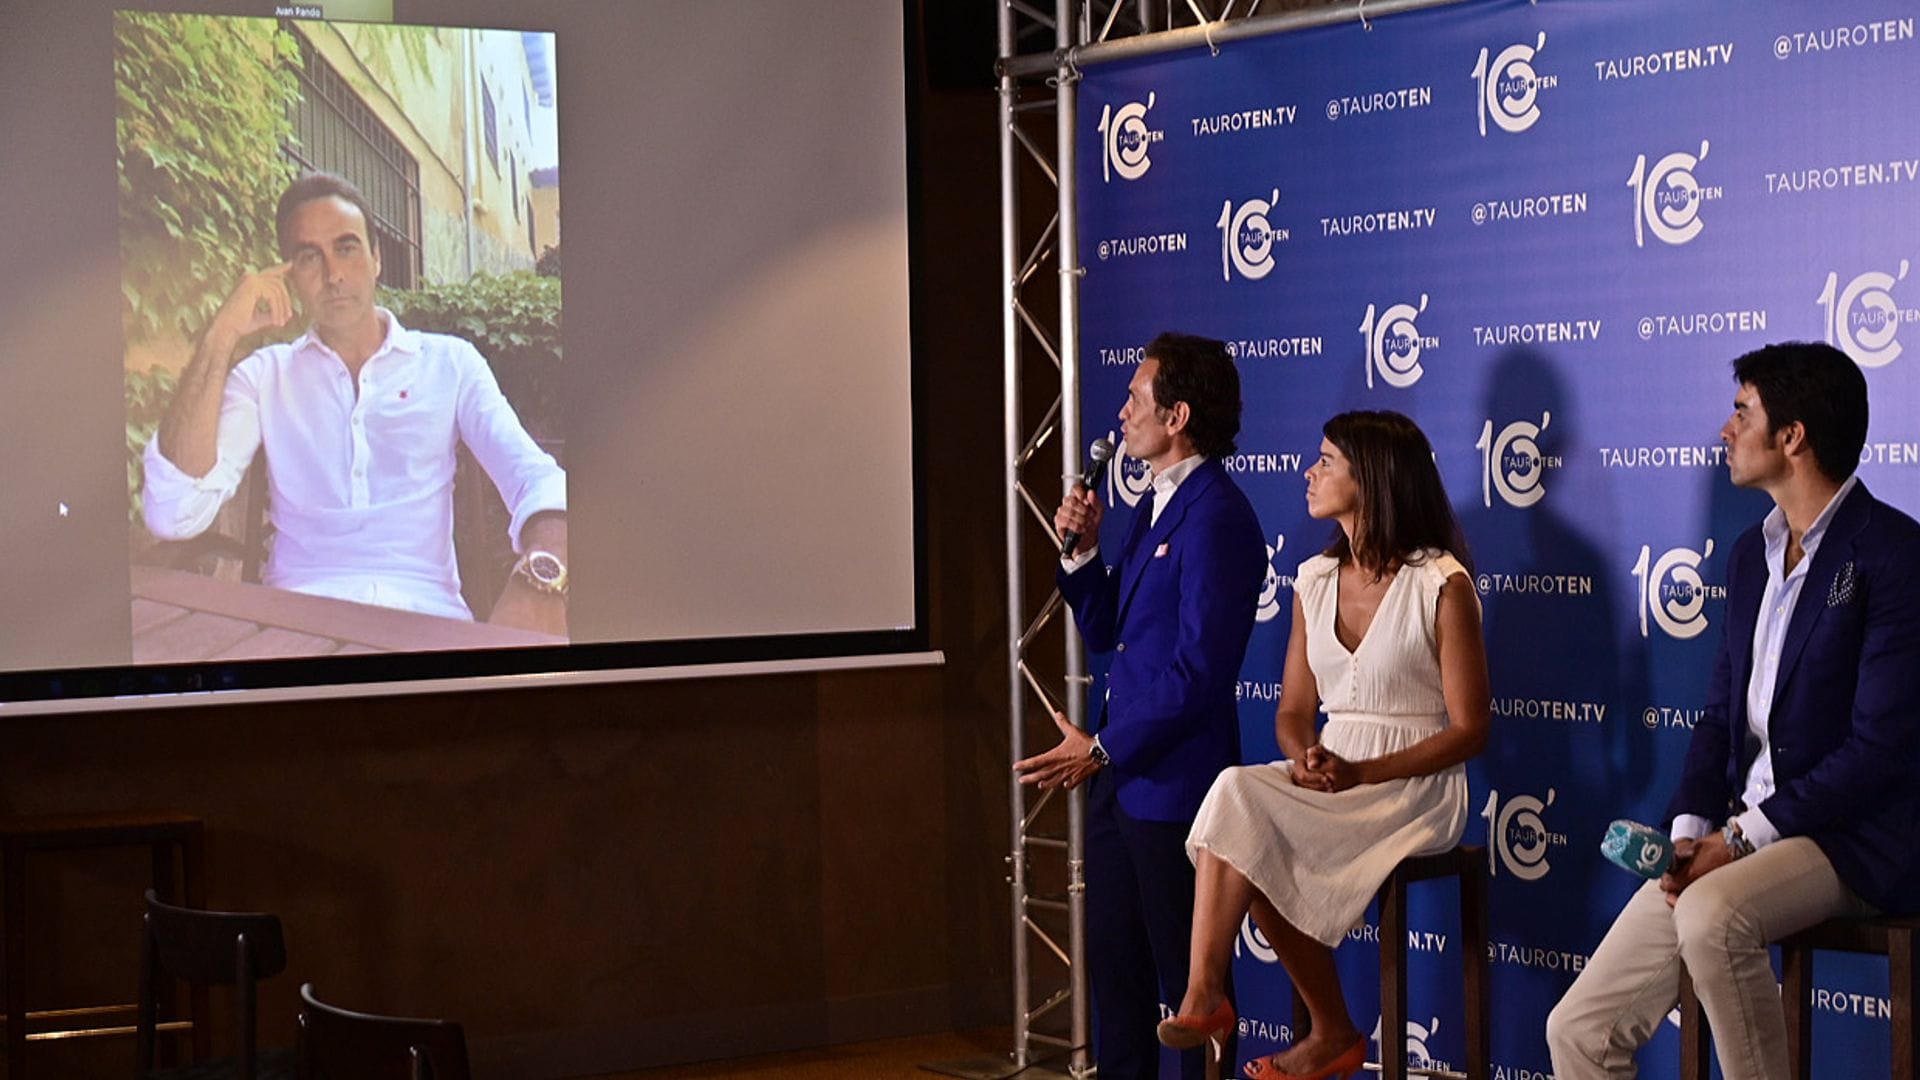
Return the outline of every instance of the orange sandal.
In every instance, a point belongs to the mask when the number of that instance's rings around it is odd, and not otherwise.
[[[1161,1021],[1156,1028],[1156,1036],[1161,1044],[1175,1050],[1187,1050],[1200,1047],[1211,1039],[1222,1039],[1234,1029],[1236,1016],[1231,1002],[1224,1000],[1211,1014],[1203,1017],[1177,1015]]]
[[[1337,1075],[1349,1080],[1363,1072],[1366,1061],[1366,1039],[1363,1035],[1346,1051],[1317,1071],[1304,1074],[1295,1074],[1282,1071],[1274,1064],[1279,1054],[1249,1061],[1242,1068],[1243,1075],[1251,1080],[1326,1080]]]

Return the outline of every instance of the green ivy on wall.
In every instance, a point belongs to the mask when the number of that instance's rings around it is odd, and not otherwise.
[[[488,359],[503,392],[532,436],[545,443],[563,440],[560,403],[562,350],[560,280],[523,271],[505,275],[479,275],[463,283],[432,285],[409,291],[381,289],[381,300],[407,328],[450,334],[470,341]]]
[[[130,342],[150,341],[172,334],[191,339],[212,316],[235,281],[248,270],[277,263],[272,230],[274,203],[295,172],[281,149],[292,137],[291,109],[300,93],[295,70],[300,61],[297,43],[272,20],[120,12],[116,14],[115,80],[124,329]]]

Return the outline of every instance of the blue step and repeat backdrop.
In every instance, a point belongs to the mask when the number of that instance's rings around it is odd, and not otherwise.
[[[1228,339],[1244,379],[1246,422],[1229,469],[1259,510],[1272,560],[1239,693],[1246,760],[1269,761],[1295,567],[1329,539],[1304,510],[1304,477],[1328,415],[1360,406],[1405,411],[1428,432],[1475,558],[1494,684],[1495,739],[1471,770],[1471,841],[1489,846],[1496,1078],[1549,1077],[1543,1023],[1636,883],[1596,851],[1609,820],[1658,821],[1699,712],[1723,617],[1726,551],[1771,504],[1728,483],[1717,433],[1732,407],[1731,358],[1770,341],[1831,341],[1866,369],[1874,416],[1860,474],[1879,497],[1920,512],[1920,216],[1920,10],[1895,0],[1801,3],[1753,0],[1514,0],[1462,4],[1085,68],[1078,127],[1084,411],[1088,438],[1109,432],[1144,343],[1165,328]],[[1816,969],[1816,1076],[1886,1075],[1889,1031],[1885,961],[1823,953]],[[1448,886],[1417,887],[1412,905],[1410,1038],[1417,1058],[1452,1067],[1462,1063],[1457,905]],[[1247,926],[1236,944],[1243,1059],[1290,1039],[1289,988],[1263,939]],[[1338,952],[1356,1023],[1378,1031],[1377,926],[1370,915]],[[1145,465],[1126,458],[1104,493],[1123,518],[1146,489]],[[1678,1040],[1670,1024],[1642,1056],[1644,1077],[1675,1076]]]

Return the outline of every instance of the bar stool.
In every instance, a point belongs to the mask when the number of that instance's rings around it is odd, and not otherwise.
[[[1711,1032],[1684,961],[1677,959],[1679,970],[1680,1055],[1679,1080],[1707,1080],[1710,1074],[1711,1048]]]
[[[1454,878],[1459,889],[1462,940],[1463,994],[1466,1070],[1463,1075],[1470,1080],[1489,1080],[1491,1065],[1488,936],[1485,877],[1486,848],[1481,845],[1460,845],[1445,853],[1404,859],[1378,890],[1381,968],[1381,1050],[1380,1075],[1387,1080],[1407,1080],[1409,1073],[1406,1050],[1407,984],[1407,893],[1412,884],[1442,878]],[[1311,1027],[1306,1008],[1296,989],[1292,998],[1296,1039],[1304,1037]]]
[[[151,850],[151,885],[158,895],[176,898],[176,881],[183,883],[185,902],[192,907],[204,905],[203,826],[199,817],[171,811],[130,811],[118,813],[0,817],[0,873],[4,880],[4,966],[0,971],[4,986],[7,1078],[24,1080],[27,1073],[27,1044],[36,1041],[132,1034],[132,1024],[102,1025],[101,1020],[137,1011],[133,1004],[30,1011],[27,1003],[29,920],[26,904],[28,856],[105,847],[144,846]],[[207,1007],[204,989],[190,994],[190,1020],[164,1022],[161,1030],[192,1033],[197,1051],[204,1056],[209,1038],[204,1022]],[[31,1026],[51,1022],[72,1026],[64,1030],[29,1031]]]
[[[1855,920],[1830,920],[1782,940],[1784,966],[1783,997],[1787,1014],[1790,1066],[1798,1080],[1811,1080],[1811,1028],[1812,962],[1814,950],[1842,951],[1887,956],[1889,964],[1891,1019],[1891,1075],[1894,1080],[1915,1080],[1914,1011],[1915,974],[1913,944],[1920,919],[1910,917]]]
[[[1891,1080],[1916,1080],[1914,1029],[1915,970],[1913,945],[1920,918],[1830,919],[1779,941],[1783,960],[1782,1000],[1787,1024],[1789,1067],[1796,1080],[1812,1080],[1811,1011],[1813,953],[1817,950],[1852,952],[1886,956],[1889,962],[1891,1019]],[[1706,1080],[1712,1035],[1702,1006],[1682,965],[1680,1006],[1682,1050],[1680,1080]]]

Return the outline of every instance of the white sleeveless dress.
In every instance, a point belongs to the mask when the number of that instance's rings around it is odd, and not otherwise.
[[[1445,851],[1459,842],[1468,817],[1468,785],[1463,765],[1436,774],[1363,785],[1332,794],[1293,785],[1284,761],[1226,769],[1216,780],[1199,811],[1187,841],[1190,858],[1203,848],[1226,860],[1248,878],[1294,927],[1331,947],[1364,917],[1366,905],[1402,858]],[[1328,720],[1320,735],[1325,748],[1353,762],[1402,750],[1446,726],[1435,632],[1438,595],[1447,578],[1466,569],[1448,553],[1430,550],[1405,564],[1391,581],[1363,640],[1350,653],[1335,636],[1338,563],[1319,555],[1299,565],[1295,586],[1306,622],[1307,656]]]

